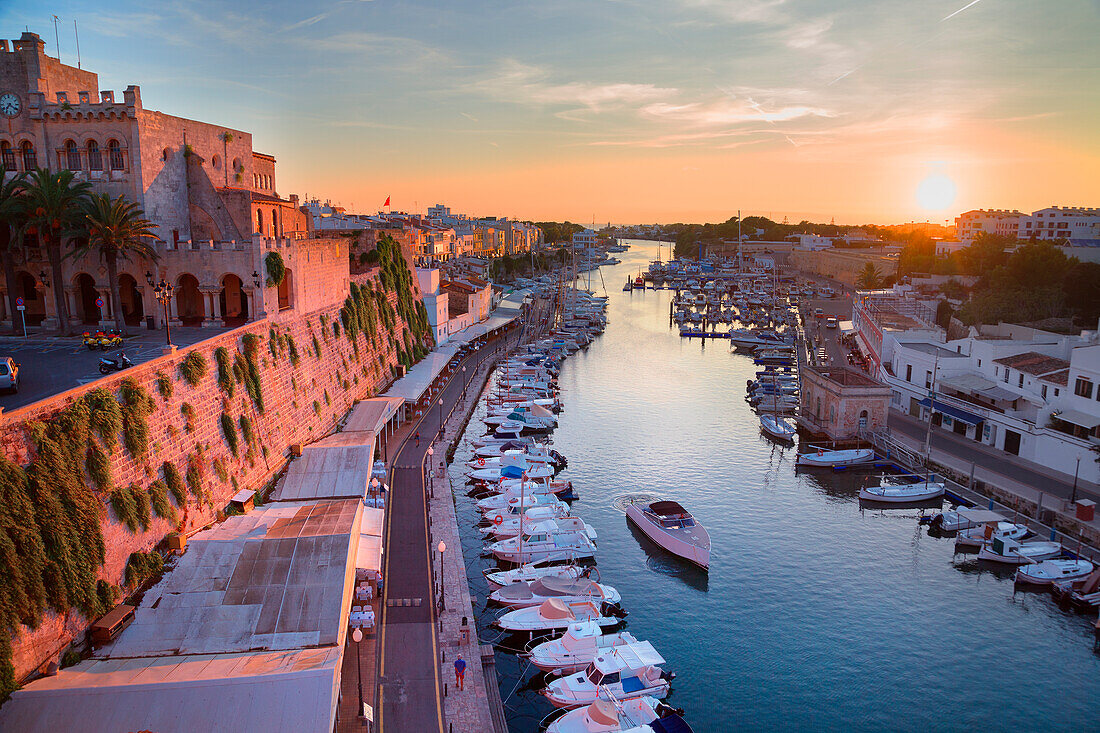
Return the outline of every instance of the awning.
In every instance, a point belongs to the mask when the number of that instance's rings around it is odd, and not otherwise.
[[[980,425],[985,419],[956,407],[943,403],[939,401],[935,401],[932,408],[934,412],[938,412],[971,425]],[[924,407],[928,407],[930,402],[929,398],[926,398],[917,403]]]
[[[378,536],[364,534],[360,536],[356,560],[356,568],[362,570],[381,571],[382,542],[382,538]]]
[[[1100,416],[1092,415],[1075,410],[1070,409],[1066,409],[1054,416],[1056,419],[1090,430],[1100,425]]]
[[[965,508],[957,510],[958,515],[975,524],[983,524],[993,522],[1003,521],[1006,517],[996,512],[988,509],[974,508]]]
[[[978,395],[990,400],[1013,401],[1026,398],[1021,395],[1004,388],[993,381],[979,375],[971,374],[962,374],[944,378],[939,381],[942,386],[962,392]]]

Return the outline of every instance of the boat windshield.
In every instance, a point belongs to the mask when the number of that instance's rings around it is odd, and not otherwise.
[[[590,665],[585,673],[587,678],[593,685],[600,685],[603,678],[602,673],[597,670],[594,665]]]
[[[670,529],[676,529],[684,527],[690,527],[694,525],[693,518],[662,517],[661,520],[661,526]]]

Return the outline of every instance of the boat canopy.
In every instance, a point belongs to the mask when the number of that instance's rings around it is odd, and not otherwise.
[[[665,663],[665,661],[648,640],[631,643],[616,647],[606,653],[597,656],[593,663],[597,670],[605,675],[624,670],[636,671],[649,666],[657,666]]]
[[[649,726],[657,733],[692,733],[692,729],[680,715],[672,715],[649,722]]]
[[[597,623],[593,621],[586,621],[572,624],[562,638],[562,645],[567,650],[573,650],[580,646],[584,646],[582,640],[602,636],[602,631]]]
[[[974,508],[962,508],[956,511],[959,516],[975,524],[983,524],[1004,521],[1006,517],[996,512],[988,509]]]
[[[557,598],[552,598],[543,602],[540,607],[540,613],[544,618],[552,620],[570,618],[572,615],[569,609],[564,602]]]
[[[650,504],[649,509],[655,514],[662,517],[687,516],[691,515],[677,502],[669,500],[662,500]]]
[[[619,720],[616,709],[613,704],[609,701],[599,698],[588,707],[587,711],[587,715],[592,722],[598,725],[605,726],[619,725]]]

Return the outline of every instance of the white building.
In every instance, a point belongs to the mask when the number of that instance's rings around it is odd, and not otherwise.
[[[970,244],[980,232],[1011,237],[1016,237],[1020,223],[1027,216],[1016,210],[980,209],[965,212],[956,217],[956,237],[966,245]]]
[[[833,238],[810,234],[791,235],[797,238],[796,248],[804,250],[817,251],[827,249],[833,246]]]
[[[1073,245],[1084,246],[1100,246],[1100,208],[1062,207],[1053,206],[1033,212],[1030,216],[1022,216],[1018,223],[1016,235],[1020,240],[1043,240],[1066,239]]]
[[[441,271],[436,268],[416,268],[416,274],[430,324],[433,330],[437,346],[445,343],[449,335],[448,320],[449,322],[448,301],[448,295],[441,290]]]
[[[597,235],[595,231],[590,229],[585,229],[582,231],[574,233],[572,240],[574,249],[580,249],[595,248],[597,240]]]

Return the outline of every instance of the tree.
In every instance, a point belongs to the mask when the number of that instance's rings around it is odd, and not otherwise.
[[[123,334],[127,332],[122,310],[117,268],[119,260],[129,261],[134,255],[155,262],[157,255],[150,242],[155,239],[154,224],[145,217],[142,209],[121,195],[114,199],[107,194],[99,194],[90,197],[85,206],[83,214],[83,223],[87,239],[73,250],[74,255],[81,255],[92,251],[97,252],[106,265],[116,329]]]
[[[74,232],[79,230],[86,200],[92,186],[87,181],[76,181],[74,172],[66,170],[54,172],[44,169],[38,169],[27,174],[23,204],[24,233],[37,236],[40,245],[45,249],[51,266],[55,304],[61,335],[70,334],[68,307],[64,290],[62,260]]]
[[[9,302],[8,307],[12,320],[12,328],[16,331],[16,320],[18,292],[15,271],[13,251],[19,240],[20,226],[22,220],[23,204],[22,200],[25,190],[25,174],[19,174],[6,181],[0,180],[0,256],[7,288]]]
[[[1004,264],[1009,257],[1005,251],[1008,245],[1015,242],[1015,238],[1002,235],[998,235],[983,231],[977,234],[970,245],[959,252],[960,257],[967,274],[986,276],[996,268]]]
[[[1094,327],[1100,317],[1100,263],[1082,262],[1073,260],[1064,282],[1064,291],[1067,306],[1078,313],[1080,318],[1087,322],[1090,327]]]
[[[873,289],[879,285],[881,280],[881,275],[873,263],[869,261],[867,261],[861,271],[857,280],[857,288],[862,289]]]

